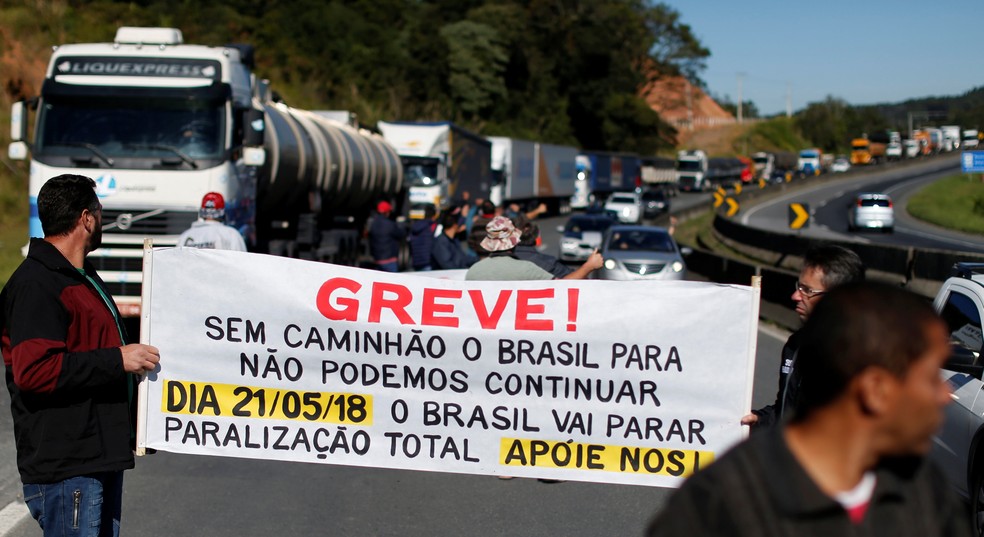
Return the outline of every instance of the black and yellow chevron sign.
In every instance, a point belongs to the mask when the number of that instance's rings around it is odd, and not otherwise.
[[[810,218],[809,205],[804,203],[790,203],[788,213],[789,227],[792,229],[800,229],[806,227],[808,227]]]

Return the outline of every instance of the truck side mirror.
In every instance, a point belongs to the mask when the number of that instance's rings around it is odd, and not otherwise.
[[[27,159],[28,147],[25,141],[17,141],[9,144],[8,149],[8,158],[11,160],[23,160]]]
[[[244,124],[243,145],[249,147],[261,147],[264,143],[265,119],[263,110],[249,109],[244,113]]]

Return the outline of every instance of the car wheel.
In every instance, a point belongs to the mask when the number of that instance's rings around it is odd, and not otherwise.
[[[984,536],[984,469],[979,469],[975,474],[970,491],[970,510],[972,526],[975,535]]]

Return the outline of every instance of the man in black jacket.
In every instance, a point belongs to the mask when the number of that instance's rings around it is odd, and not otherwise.
[[[865,268],[859,257],[855,252],[836,245],[819,245],[808,250],[804,257],[803,267],[791,298],[795,303],[796,312],[802,322],[806,322],[814,308],[823,296],[836,287],[847,283],[863,281]],[[794,332],[787,340],[781,352],[779,384],[775,403],[754,411],[742,418],[741,424],[752,426],[753,430],[763,430],[774,426],[782,420],[787,412],[793,408],[800,380],[795,368],[796,357],[799,346],[799,332]]]
[[[118,310],[86,255],[99,247],[101,239],[101,208],[92,178],[75,175],[63,175],[50,179],[41,188],[36,203],[45,239],[31,239],[28,255],[0,293],[0,350],[4,358],[6,383],[10,394],[18,465],[28,508],[47,536],[75,534],[81,527],[97,530],[86,535],[114,535],[118,530],[121,509],[122,471],[133,467],[134,385],[132,375],[155,369],[160,355],[154,346],[128,344]]]
[[[462,248],[456,236],[464,227],[459,220],[459,216],[450,212],[445,212],[441,218],[442,230],[435,240],[431,254],[432,267],[437,270],[467,269],[478,261],[477,257],[467,254]]]
[[[792,420],[748,439],[694,475],[670,499],[649,528],[649,537],[735,536],[740,537],[821,536],[970,537],[970,518],[941,471],[926,458],[952,392],[939,371],[950,354],[949,331],[926,300],[888,284],[852,283],[835,288],[816,307],[801,331],[797,369],[803,373]]]

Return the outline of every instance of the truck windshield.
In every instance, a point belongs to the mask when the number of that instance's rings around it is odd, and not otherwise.
[[[701,166],[699,161],[678,161],[677,166],[678,171],[701,171]]]
[[[92,98],[82,99],[62,98],[45,101],[39,113],[37,135],[37,153],[49,156],[66,156],[74,158],[90,158],[97,151],[110,158],[149,158],[190,160],[221,158],[224,147],[224,110],[222,102],[150,98],[142,97],[138,99],[112,99]]]
[[[421,187],[422,186],[432,186],[437,184],[437,164],[407,164],[405,168],[404,179],[411,186]]]

